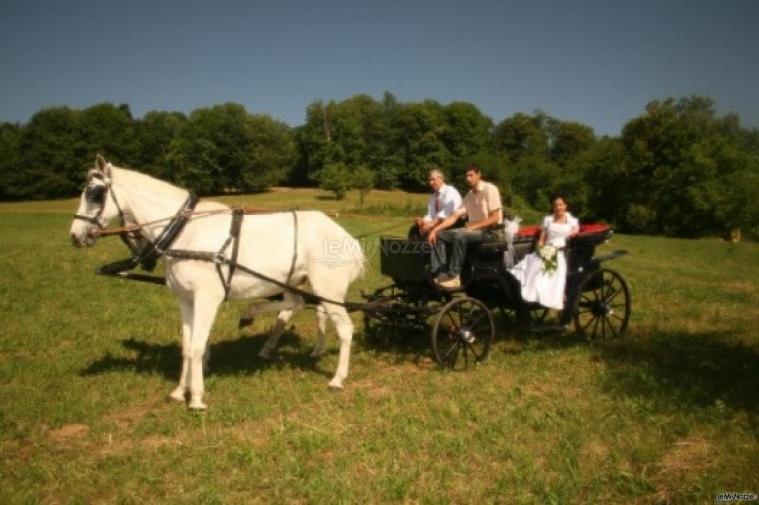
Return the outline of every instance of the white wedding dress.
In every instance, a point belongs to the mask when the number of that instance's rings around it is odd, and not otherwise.
[[[566,223],[560,223],[554,222],[553,215],[546,216],[543,222],[543,229],[546,234],[545,243],[560,249],[557,254],[557,269],[550,273],[544,271],[543,262],[536,251],[530,254],[508,271],[521,283],[521,294],[524,301],[536,302],[543,306],[558,310],[564,309],[564,292],[566,280],[567,266],[564,252],[560,250],[565,247],[567,238],[579,229],[579,221],[572,214],[566,213]]]

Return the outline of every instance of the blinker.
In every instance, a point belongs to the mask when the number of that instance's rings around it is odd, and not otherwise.
[[[104,204],[107,187],[103,185],[90,185],[85,190],[85,200],[91,203],[100,205]]]

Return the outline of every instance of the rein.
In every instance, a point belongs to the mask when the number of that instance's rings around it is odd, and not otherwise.
[[[100,223],[96,223],[101,229],[88,231],[89,236],[97,238],[115,235],[120,235],[124,233],[131,233],[138,232],[147,227],[173,219],[171,216],[142,223],[125,223],[122,218],[122,224],[120,227],[105,229]],[[188,218],[195,217],[203,217],[224,214],[230,214],[238,211],[245,215],[264,214],[282,212],[281,210],[266,209],[260,208],[235,207],[231,209],[218,209],[202,211],[189,210],[185,212]],[[76,218],[85,220],[96,219],[85,216],[75,215]]]
[[[147,275],[130,272],[139,265],[154,264],[161,255],[171,258],[209,262],[214,264],[225,293],[225,300],[229,296],[233,274],[239,270],[303,298],[306,302],[311,304],[328,303],[343,306],[349,311],[366,310],[384,311],[389,309],[360,303],[332,300],[290,285],[297,260],[297,250],[298,220],[296,210],[291,210],[294,228],[292,258],[286,282],[280,281],[238,263],[237,258],[242,222],[245,215],[283,212],[279,210],[244,208],[222,209],[206,211],[193,211],[199,199],[193,192],[164,229],[156,240],[137,252],[127,243],[134,252],[132,257],[101,266],[96,270],[96,274],[112,276],[143,282],[165,285],[165,278],[153,275]],[[217,252],[197,251],[170,249],[171,245],[189,220],[194,216],[229,214],[233,215],[228,238]],[[120,235],[123,239],[126,234],[138,232],[147,226],[168,220],[165,218],[141,224],[129,224],[115,229],[94,231],[93,236],[105,236]],[[360,238],[401,226],[397,224],[361,235]],[[232,245],[231,257],[226,257],[225,250]],[[226,277],[222,269],[223,265],[228,267]]]

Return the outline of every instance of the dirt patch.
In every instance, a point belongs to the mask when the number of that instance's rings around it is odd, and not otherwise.
[[[171,402],[167,397],[156,397],[130,406],[124,409],[110,413],[105,418],[111,421],[121,427],[127,427],[135,424],[148,415],[167,410],[176,406],[175,402]]]
[[[153,450],[158,449],[165,446],[170,445],[179,446],[184,444],[180,439],[163,436],[155,435],[153,436],[149,436],[139,441],[139,445],[147,449]]]
[[[68,424],[54,430],[51,430],[48,434],[53,440],[60,441],[64,441],[83,436],[89,432],[89,426],[82,424]]]
[[[756,286],[752,282],[746,281],[732,281],[734,282],[729,282],[723,285],[723,288],[727,290],[738,294],[753,295],[756,291]]]
[[[656,491],[652,497],[653,501],[657,503],[671,503],[677,501],[682,492],[692,488],[698,479],[714,465],[715,455],[710,443],[704,438],[691,436],[676,442],[668,453],[664,455],[658,464],[658,473],[653,479],[656,486]]]

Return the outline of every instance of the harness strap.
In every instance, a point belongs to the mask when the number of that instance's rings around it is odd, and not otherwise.
[[[234,272],[237,266],[237,260],[239,247],[241,226],[245,213],[244,209],[235,207],[232,211],[232,217],[229,235],[220,249],[212,260],[215,264],[217,273],[224,289],[225,295],[225,300],[228,298],[231,287],[231,283]],[[222,259],[225,259],[224,252],[231,242],[232,246],[231,260],[228,264],[228,271],[225,279],[222,269]],[[167,255],[171,256],[172,251],[167,251]]]
[[[106,228],[101,224],[97,218],[100,214],[99,212],[96,217],[94,217],[78,214],[74,214],[74,218],[88,222],[96,226],[102,230]]]
[[[346,302],[341,302],[323,297],[277,280],[264,274],[236,263],[235,268],[292,293],[301,296],[305,302],[313,304],[326,303],[342,306],[352,311],[360,310],[366,306],[365,304]],[[230,265],[231,260],[217,253],[193,251],[178,249],[173,249],[165,252],[165,255],[172,258],[212,262],[221,264]]]
[[[293,251],[290,268],[287,279],[286,284],[290,284],[294,270],[297,258],[297,250],[298,244],[297,240],[298,228],[298,221],[297,212],[294,210],[292,210],[293,220]],[[233,261],[236,261],[236,258],[233,258]]]
[[[134,269],[139,264],[151,265],[170,247],[187,223],[198,201],[197,195],[191,192],[183,205],[174,217],[163,230],[155,242],[150,242],[131,258],[108,264],[98,268],[95,273],[106,275],[116,275],[122,272]]]

